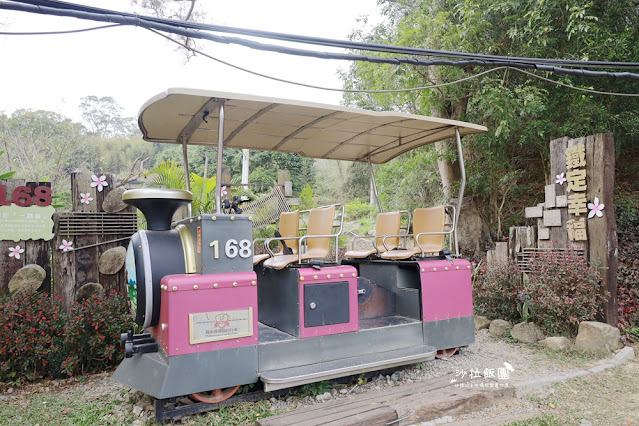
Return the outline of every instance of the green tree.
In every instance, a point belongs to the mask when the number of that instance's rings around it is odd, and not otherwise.
[[[348,104],[472,121],[487,125],[488,134],[466,138],[467,167],[469,174],[468,190],[486,203],[489,219],[498,236],[503,230],[503,200],[518,191],[518,182],[524,173],[529,179],[548,182],[548,140],[562,136],[576,137],[602,131],[614,131],[618,150],[626,152],[633,149],[633,132],[639,128],[638,99],[597,95],[573,90],[542,81],[513,69],[490,74],[454,85],[425,91],[344,96]],[[639,58],[639,9],[633,0],[596,0],[585,3],[577,0],[540,1],[536,0],[382,0],[381,4],[386,21],[368,32],[356,31],[352,38],[363,41],[473,53],[564,59],[637,62]],[[423,67],[407,65],[384,65],[358,62],[342,75],[347,89],[390,89],[423,86],[456,80],[486,70],[478,67]],[[539,75],[571,85],[613,92],[636,93],[636,83],[629,79],[603,79],[543,73]],[[445,188],[444,198],[448,199],[454,186],[455,156],[445,142],[437,147],[440,179]],[[425,176],[420,183],[429,179]]]
[[[15,174],[15,172],[14,171],[10,171],[8,172],[0,173],[0,179],[11,179]],[[0,150],[0,156],[1,158],[5,151],[4,150]]]
[[[8,168],[15,170],[15,177],[33,181],[41,181],[47,179],[52,183],[54,193],[60,193],[69,183],[67,176],[70,172],[82,167],[78,159],[83,150],[84,134],[84,129],[82,125],[74,122],[56,113],[48,111],[23,110],[16,110],[12,115],[0,115],[0,144],[7,155],[6,159]]]
[[[192,210],[193,215],[212,213],[215,207],[215,200],[216,176],[206,179],[194,173],[190,173],[190,179],[191,191],[193,195]],[[163,161],[147,173],[153,175],[152,184],[169,188],[180,189],[186,189],[184,170],[180,164],[172,161]]]
[[[111,97],[107,96],[99,98],[93,95],[82,98],[80,106],[82,117],[87,125],[90,133],[96,135],[100,138],[104,139],[116,137],[122,137],[139,136],[140,133],[134,118],[125,118],[121,116],[122,109],[116,101]]]

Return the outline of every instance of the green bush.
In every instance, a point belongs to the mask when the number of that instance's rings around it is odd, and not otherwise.
[[[312,186],[310,184],[306,184],[302,189],[300,193],[300,201],[299,210],[305,210],[317,207],[317,199]]]
[[[0,301],[0,380],[19,383],[48,377],[62,377],[100,370],[117,365],[121,360],[123,355],[120,349],[119,338],[120,333],[134,327],[129,311],[127,298],[113,292],[102,298],[92,297],[80,303],[73,303],[67,313],[59,297],[41,293],[11,298],[5,295]]]
[[[346,214],[349,220],[367,219],[375,216],[378,210],[377,207],[363,202],[359,200],[354,201],[346,204],[345,209]]]
[[[617,292],[619,327],[625,337],[635,341],[639,341],[639,204],[636,193],[627,193],[615,192],[615,213],[617,218],[618,238],[619,249],[618,253]]]
[[[519,305],[518,293],[522,285],[521,275],[514,264],[510,262],[502,264],[501,262],[487,267],[485,261],[475,275],[473,282],[473,296],[475,311],[480,314],[484,315],[491,319],[502,319],[513,322],[517,322],[520,317],[518,309]]]

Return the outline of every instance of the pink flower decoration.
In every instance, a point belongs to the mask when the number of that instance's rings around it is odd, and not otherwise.
[[[602,217],[603,215],[602,210],[603,210],[605,206],[604,204],[600,204],[599,201],[598,197],[595,197],[594,202],[595,203],[588,203],[587,206],[590,210],[588,214],[588,218],[592,218],[596,215],[598,217]]]
[[[108,186],[108,183],[106,181],[106,177],[107,176],[103,175],[98,178],[95,174],[90,177],[92,178],[92,182],[90,184],[91,187],[97,187],[98,192],[102,192],[103,191],[103,187]]]
[[[62,244],[58,248],[64,252],[69,251],[73,249],[72,245],[73,243],[72,241],[68,241],[63,239],[62,242]]]
[[[226,186],[222,186],[221,189],[221,193],[220,195],[222,196],[227,195],[227,190]]]
[[[16,259],[20,259],[21,255],[22,252],[23,254],[25,250],[19,247],[21,246],[17,245],[14,249],[14,247],[10,247],[8,250],[10,251],[9,256],[9,257],[13,257]]]
[[[80,202],[88,205],[91,201],[95,200],[91,197],[91,194],[89,193],[80,193],[81,200],[80,201]]]
[[[567,179],[566,178],[564,175],[564,173],[560,173],[562,174],[556,175],[556,183],[562,185],[566,182]]]

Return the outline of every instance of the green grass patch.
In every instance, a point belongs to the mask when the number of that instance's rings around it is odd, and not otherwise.
[[[114,425],[126,423],[130,424],[134,419],[132,415],[123,419],[118,419],[113,415],[123,402],[116,400],[114,396],[108,395],[94,401],[87,401],[84,394],[80,392],[62,396],[52,392],[38,393],[20,398],[16,397],[5,401],[0,409],[0,424],[13,425],[33,425],[37,424],[44,425],[48,424],[63,425],[87,425],[91,424]]]
[[[224,407],[216,411],[188,417],[189,424],[198,426],[203,425],[227,425],[231,426],[250,425],[259,419],[279,414],[270,410],[271,404],[267,401],[261,401],[257,402],[249,402],[239,403],[229,407]]]
[[[551,414],[546,413],[529,419],[509,423],[505,426],[561,426],[566,424],[556,418]]]

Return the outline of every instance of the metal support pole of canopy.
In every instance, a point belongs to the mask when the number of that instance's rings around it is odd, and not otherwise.
[[[466,177],[464,161],[462,150],[461,138],[460,133],[458,128],[455,128],[456,140],[457,151],[458,157],[458,161],[460,169],[461,179],[455,215],[455,223],[457,228],[459,225],[459,217],[461,209],[466,181]],[[454,234],[455,252],[456,256],[460,256],[458,241],[457,229],[456,228]]]
[[[221,213],[221,190],[222,168],[223,153],[224,133],[224,103],[220,101],[219,106],[218,133],[218,142],[217,165],[216,192],[215,191],[216,199],[216,213],[219,214]]]
[[[187,191],[191,191],[190,182],[190,175],[188,163],[187,140],[184,139],[182,142],[183,160],[184,164],[185,182],[185,188]],[[187,205],[187,216],[190,217],[192,216],[192,203],[189,202]]]
[[[379,213],[382,213],[382,209],[380,200],[378,194],[373,166],[371,162],[370,157],[368,157],[367,160],[369,166],[371,177],[371,181],[373,188],[374,193],[378,208]]]

